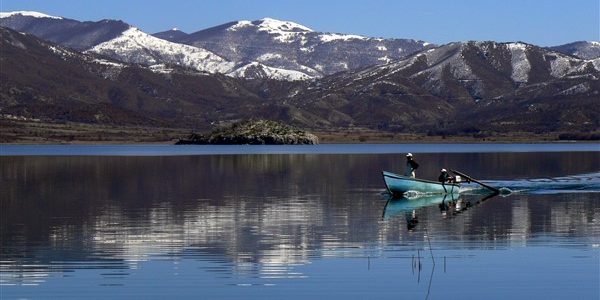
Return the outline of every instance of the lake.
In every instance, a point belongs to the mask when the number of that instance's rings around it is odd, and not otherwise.
[[[596,144],[452,144],[395,145],[233,146],[77,146],[61,145],[38,146],[0,145],[1,224],[0,299],[302,299],[327,297],[333,299],[600,299],[600,146]],[[412,152],[420,165],[416,176],[435,180],[441,167],[457,169],[509,192],[494,197],[475,187],[453,197],[434,196],[388,199],[380,171],[400,172],[403,168],[405,152]]]

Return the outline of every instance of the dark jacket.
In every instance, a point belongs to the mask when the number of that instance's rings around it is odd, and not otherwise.
[[[446,182],[450,181],[453,177],[446,172],[441,172],[441,173],[438,178],[438,181],[442,182]]]
[[[417,169],[419,166],[419,165],[415,160],[411,159],[410,161],[409,159],[407,163],[410,164],[413,169]]]

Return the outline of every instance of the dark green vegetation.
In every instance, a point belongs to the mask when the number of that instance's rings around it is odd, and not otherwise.
[[[271,144],[318,144],[318,139],[315,135],[286,125],[279,122],[268,120],[251,120],[233,124],[233,125],[215,130],[207,136],[193,133],[188,139],[181,139],[176,144]]]
[[[404,135],[435,138],[458,137],[485,139],[536,136],[597,137],[600,127],[600,73],[591,62],[564,59],[565,69],[574,69],[571,73],[555,74],[560,68],[551,68],[557,53],[527,44],[526,56],[530,64],[526,83],[515,80],[511,64],[511,53],[508,45],[491,42],[481,43],[454,43],[413,55],[407,59],[358,71],[338,73],[318,80],[302,82],[285,82],[266,79],[244,80],[220,75],[199,73],[175,67],[171,73],[156,73],[141,67],[108,60],[60,47],[2,27],[0,31],[0,117],[6,126],[18,128],[21,121],[47,125],[78,123],[117,127],[172,128],[171,132],[208,132],[215,126],[256,118],[275,120],[314,132],[333,132],[342,129],[348,132],[368,132],[361,141],[367,141],[376,132],[391,136]],[[13,142],[27,139],[27,132],[15,130],[20,133],[2,137],[2,142]],[[78,136],[64,141],[79,141]],[[44,130],[32,134],[44,135]],[[351,135],[348,140],[359,138]]]

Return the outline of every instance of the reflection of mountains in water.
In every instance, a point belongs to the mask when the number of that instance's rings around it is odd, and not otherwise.
[[[509,180],[488,180],[484,183],[497,187],[510,190],[511,193],[532,194],[549,194],[572,193],[591,193],[600,192],[600,172],[599,172],[560,177],[548,178],[523,179]]]

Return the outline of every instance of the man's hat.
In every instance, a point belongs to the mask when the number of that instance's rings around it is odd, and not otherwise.
[[[407,153],[406,157],[412,157],[413,156],[412,153]]]

